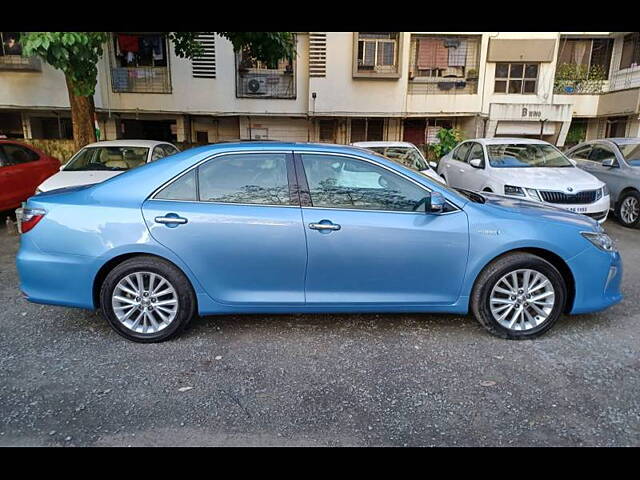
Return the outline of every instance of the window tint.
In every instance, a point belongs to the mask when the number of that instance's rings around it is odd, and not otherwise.
[[[170,145],[166,144],[165,145],[161,145],[161,148],[163,148],[165,153],[165,156],[169,156],[179,152],[178,151],[175,147],[174,147]]]
[[[7,166],[12,165],[16,165],[34,161],[38,160],[39,156],[34,152],[24,147],[18,145],[10,144],[3,144],[1,147],[4,151],[5,162]]]
[[[453,155],[453,159],[464,162],[466,161],[467,154],[472,144],[470,143],[464,143],[457,148]]]
[[[589,160],[589,155],[591,152],[592,147],[589,145],[590,146],[585,146],[578,149],[570,155],[571,158],[577,160]]]
[[[612,159],[616,161],[615,155],[610,149],[600,145],[596,145],[591,152],[589,159],[595,162],[601,163],[604,159]]]
[[[160,199],[172,200],[195,201],[197,200],[196,182],[196,170],[194,169],[187,174],[183,175],[156,194],[155,198]]]
[[[153,151],[151,159],[151,161],[154,161],[162,158],[166,156],[166,152],[162,146],[156,146]]]
[[[482,146],[478,143],[473,143],[473,146],[470,151],[468,158],[469,161],[475,159],[481,159],[484,166],[484,152]]]
[[[427,194],[424,190],[411,182],[383,168],[366,161],[345,157],[326,155],[314,155],[302,155],[302,161],[309,186],[312,203],[317,207],[363,209],[398,211],[413,211]]]
[[[280,205],[286,205],[290,203],[290,199],[286,163],[286,154],[280,153],[266,153],[262,154],[241,154],[222,156],[211,160],[199,168],[199,186],[200,200],[205,201],[232,203]]]

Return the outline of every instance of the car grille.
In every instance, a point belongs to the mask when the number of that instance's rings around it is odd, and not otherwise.
[[[598,198],[598,190],[590,190],[586,191],[582,191],[575,194],[569,194],[558,191],[541,191],[539,192],[543,200],[550,203],[561,204],[587,204],[595,202]]]

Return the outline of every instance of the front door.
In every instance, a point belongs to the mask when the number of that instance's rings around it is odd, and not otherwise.
[[[210,297],[222,304],[269,305],[295,305],[304,303],[304,282],[307,253],[299,203],[291,192],[288,179],[293,177],[292,155],[288,153],[239,153],[218,156],[182,175],[143,204],[144,217],[153,237],[180,257],[196,276]]]
[[[367,160],[354,157],[331,154],[302,154],[297,157],[296,169],[303,191],[308,190],[311,206],[303,203],[302,212],[308,247],[307,277],[305,290],[307,305],[424,305],[451,304],[457,300],[466,268],[468,245],[468,230],[466,214],[457,208],[446,214],[435,215],[417,211],[426,193],[425,189],[407,178]]]
[[[469,180],[464,174],[467,167],[467,157],[472,144],[471,142],[466,142],[459,145],[445,161],[445,167],[443,174],[446,176],[447,184],[452,187],[456,188],[471,189],[468,184]]]

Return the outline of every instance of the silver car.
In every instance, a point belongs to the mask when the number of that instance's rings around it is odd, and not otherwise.
[[[640,138],[609,138],[589,141],[577,145],[566,152],[567,156],[576,162],[577,166],[592,174],[602,181],[606,183],[611,195],[611,207],[621,224],[628,227],[636,227],[640,220]]]

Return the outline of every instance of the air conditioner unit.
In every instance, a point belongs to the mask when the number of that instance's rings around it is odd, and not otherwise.
[[[248,75],[242,77],[242,90],[244,94],[251,95],[266,95],[268,90],[267,87],[267,83],[265,77],[260,75]]]

